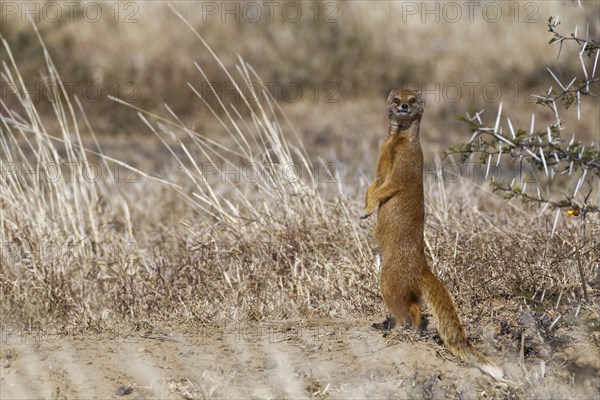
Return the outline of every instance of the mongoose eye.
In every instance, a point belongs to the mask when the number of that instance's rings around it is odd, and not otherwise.
[[[402,101],[398,98],[394,98],[393,102],[396,104],[400,104],[401,102]]]
[[[413,97],[412,96],[409,100],[410,105],[411,104],[414,104],[416,101],[417,100]]]

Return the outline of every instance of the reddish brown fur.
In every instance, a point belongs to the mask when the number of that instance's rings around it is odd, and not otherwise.
[[[423,232],[424,226],[423,156],[419,140],[419,127],[424,108],[424,101],[418,91],[397,90],[391,92],[388,98],[389,133],[381,146],[377,169],[377,177],[367,192],[364,219],[372,214],[378,205],[376,237],[383,250],[383,258],[380,280],[382,296],[387,307],[399,323],[409,320],[416,326],[421,326],[420,300],[423,295],[439,320],[438,330],[446,345],[456,356],[477,366],[496,377],[501,376],[499,369],[491,365],[469,342],[450,295],[444,286],[433,274],[429,268],[425,257]]]

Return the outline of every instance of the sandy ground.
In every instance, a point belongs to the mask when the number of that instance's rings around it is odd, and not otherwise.
[[[499,383],[475,369],[460,363],[430,336],[426,337],[401,329],[386,336],[370,327],[372,321],[353,321],[306,321],[298,322],[239,324],[174,333],[143,334],[117,330],[103,335],[72,336],[66,333],[37,335],[25,330],[5,329],[1,342],[0,395],[1,399],[101,399],[116,398],[143,399],[250,398],[254,399],[291,398],[347,399],[388,398],[597,398],[599,383],[597,346],[570,346],[570,356],[556,354],[546,360],[534,359],[519,365],[517,355],[500,356],[487,342],[477,345],[501,365],[516,384]],[[120,397],[117,392],[122,386],[129,389]]]

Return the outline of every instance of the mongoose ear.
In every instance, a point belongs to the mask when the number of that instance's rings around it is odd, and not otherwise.
[[[393,95],[395,92],[395,90],[392,90],[389,94],[387,98],[387,101],[388,103],[391,102]]]
[[[422,95],[420,91],[416,90],[415,92],[417,97],[418,98],[420,103],[424,105],[425,103],[425,99]]]

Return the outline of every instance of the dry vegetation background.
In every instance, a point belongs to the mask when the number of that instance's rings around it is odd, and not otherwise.
[[[198,3],[173,3],[200,38],[164,2],[99,2],[104,16],[94,23],[81,15],[84,2],[58,20],[38,15],[36,25],[45,48],[17,3],[3,3],[0,30],[4,44],[0,56],[3,65],[0,152],[2,161],[0,293],[3,331],[59,335],[111,332],[194,332],[201,328],[241,322],[335,320],[356,320],[366,326],[386,315],[379,293],[373,221],[358,222],[364,193],[373,174],[378,147],[386,131],[385,99],[390,89],[406,84],[423,90],[427,103],[421,138],[426,157],[426,248],[432,267],[453,295],[470,334],[477,340],[486,332],[503,356],[535,363],[543,358],[567,387],[583,387],[581,394],[599,393],[598,360],[568,359],[569,348],[582,343],[581,351],[593,354],[599,346],[600,227],[597,215],[589,215],[584,233],[581,219],[561,215],[556,235],[551,236],[552,214],[539,215],[537,207],[503,200],[489,191],[478,165],[456,179],[436,156],[451,145],[468,140],[470,132],[456,117],[468,111],[485,109],[484,117],[493,122],[500,102],[515,125],[528,130],[532,112],[536,112],[536,128],[544,130],[554,117],[528,97],[554,84],[545,67],[565,81],[581,74],[581,66],[571,60],[579,48],[566,46],[558,58],[558,47],[548,45],[547,18],[560,15],[565,36],[577,28],[596,38],[600,37],[599,2],[531,1],[491,2],[504,13],[496,23],[482,16],[483,0],[475,9],[473,23],[466,14],[458,18],[440,2],[437,15],[408,14],[407,4],[423,6],[421,2],[291,2],[304,13],[295,23],[284,17],[285,2],[278,3],[270,21],[263,3],[256,3],[264,15],[255,24],[248,21],[256,15],[242,3],[228,2],[226,7],[241,7],[238,15],[222,14],[226,3],[216,2],[216,14]],[[574,107],[563,111],[566,132],[589,144],[600,142],[600,109],[598,96],[585,98],[579,121]],[[272,97],[255,99],[244,82],[258,86],[261,78]],[[584,301],[577,264],[582,265],[589,299]],[[228,73],[246,89],[247,103],[235,90]],[[201,396],[197,390],[175,387],[183,397]],[[47,96],[61,79],[66,92]],[[211,93],[206,82],[212,82],[223,103]],[[600,203],[597,181],[591,198]],[[109,99],[116,96],[134,107]],[[17,4],[16,14],[5,4]],[[579,255],[573,249],[585,242]],[[509,392],[506,396],[537,392]]]

